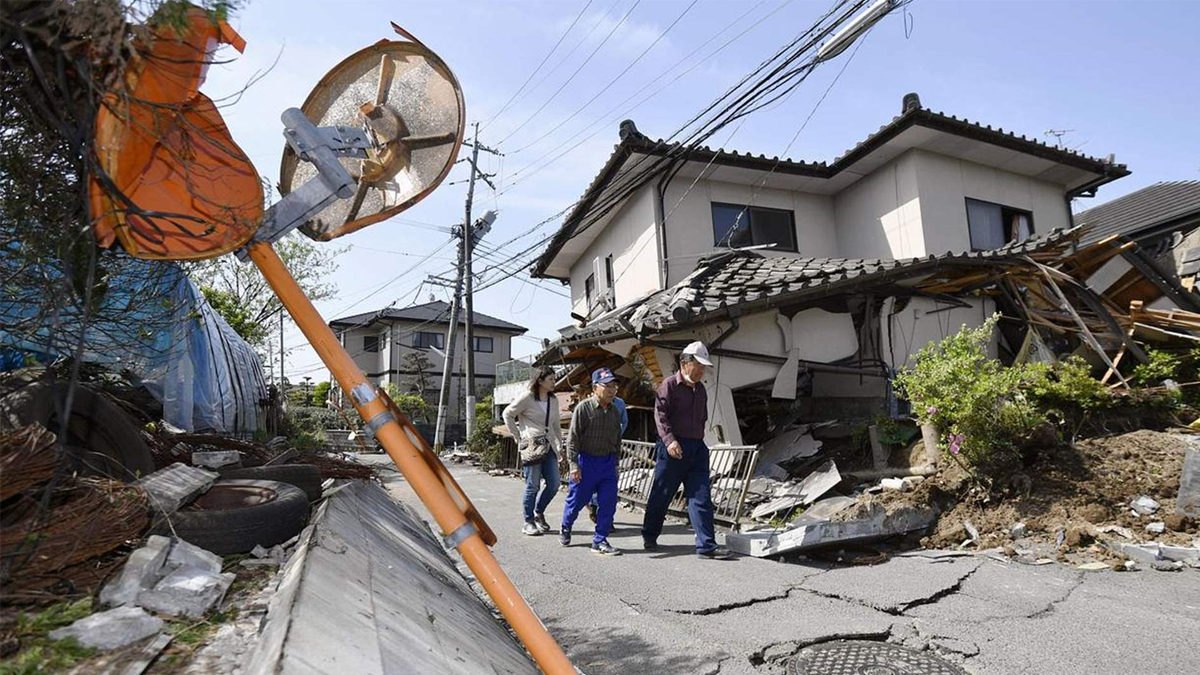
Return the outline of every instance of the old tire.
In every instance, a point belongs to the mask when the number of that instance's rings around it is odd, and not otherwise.
[[[248,552],[258,545],[268,547],[285,542],[300,532],[304,526],[308,511],[308,500],[300,488],[278,481],[234,479],[220,479],[199,499],[170,517],[170,524],[178,537],[219,555]]]
[[[318,467],[304,464],[282,464],[278,465],[218,470],[222,478],[234,479],[263,480],[277,481],[298,487],[306,494],[308,501],[315,501],[321,497],[323,477]]]
[[[101,394],[81,385],[75,385],[66,438],[60,439],[64,446],[78,449],[68,453],[74,466],[84,475],[103,475],[119,480],[130,482],[155,470],[152,456],[140,430],[125,411]],[[68,386],[64,383],[54,383],[42,380],[28,385],[4,398],[2,405],[4,421],[9,427],[37,423],[57,434],[60,429],[58,413],[67,398]]]

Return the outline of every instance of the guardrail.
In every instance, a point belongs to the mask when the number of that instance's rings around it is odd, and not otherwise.
[[[714,506],[714,520],[736,530],[740,525],[748,487],[758,462],[759,452],[757,446],[719,446],[710,449],[710,475],[712,486],[711,493]],[[655,443],[625,440],[622,444],[619,461],[618,494],[620,499],[643,508],[647,503],[652,483],[655,463]],[[667,511],[673,515],[687,517],[687,504],[681,490],[673,498]]]

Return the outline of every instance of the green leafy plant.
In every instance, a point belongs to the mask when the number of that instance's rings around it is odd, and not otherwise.
[[[72,639],[54,641],[47,636],[51,631],[68,625],[91,614],[93,610],[91,598],[85,598],[76,602],[56,604],[42,611],[31,614],[22,613],[18,616],[14,631],[21,644],[21,649],[16,654],[0,662],[0,675],[32,675],[36,673],[59,672],[69,668],[93,655],[96,651],[82,646]]]
[[[491,431],[497,423],[493,413],[494,405],[492,396],[488,395],[481,401],[476,403],[475,410],[475,422],[473,432],[467,440],[467,447],[470,452],[479,456],[481,462],[486,466],[494,466],[498,463],[501,456],[501,438]]]
[[[997,314],[975,328],[965,328],[938,343],[930,343],[917,354],[915,365],[899,374],[896,379],[899,390],[914,406],[914,411],[922,423],[932,423],[940,430],[947,452],[975,475],[997,473],[1017,462],[1020,442],[1044,417],[1022,390],[1024,369],[1005,367],[986,353],[998,319]]]
[[[328,402],[328,398],[331,390],[331,383],[327,381],[323,381],[316,384],[313,389],[311,397],[311,405],[320,408],[325,408]]]

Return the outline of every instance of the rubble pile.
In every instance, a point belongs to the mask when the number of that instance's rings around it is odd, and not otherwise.
[[[215,470],[234,467],[254,467],[287,463],[309,464],[318,467],[325,478],[352,479],[372,479],[376,474],[371,467],[355,462],[338,454],[321,451],[302,451],[290,447],[286,438],[278,437],[266,443],[261,443],[211,434],[189,433],[174,433],[160,431],[148,437],[148,443],[156,467],[162,468],[177,462],[189,465],[202,466]],[[233,460],[233,452],[238,453],[238,460]]]

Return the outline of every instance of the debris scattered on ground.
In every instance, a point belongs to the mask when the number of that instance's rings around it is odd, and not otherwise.
[[[1159,510],[1160,506],[1159,502],[1148,496],[1143,495],[1134,499],[1130,504],[1134,512],[1139,515],[1150,515],[1155,513]]]
[[[217,473],[176,462],[139,480],[136,484],[148,493],[152,507],[162,515],[168,516],[176,512],[183,506],[191,502],[210,488],[219,476]]]
[[[124,606],[89,615],[66,627],[50,632],[49,636],[57,641],[73,637],[80,645],[94,649],[109,650],[120,648],[156,634],[163,628],[164,622],[160,619],[149,614],[139,607]]]
[[[151,536],[145,545],[132,553],[127,560],[118,577],[102,588],[99,598],[102,605],[111,607],[131,604],[135,602],[140,592],[152,588],[161,576],[161,571],[166,563],[171,547],[171,540],[162,536]]]
[[[200,467],[215,470],[225,467],[232,467],[241,466],[242,462],[242,457],[240,452],[236,450],[219,450],[217,451],[194,451],[191,456],[192,465]]]
[[[1176,500],[1177,515],[1200,519],[1200,449],[1193,448],[1188,450],[1185,458],[1184,465],[1180,480],[1180,485]],[[1170,529],[1178,531],[1174,526]]]

